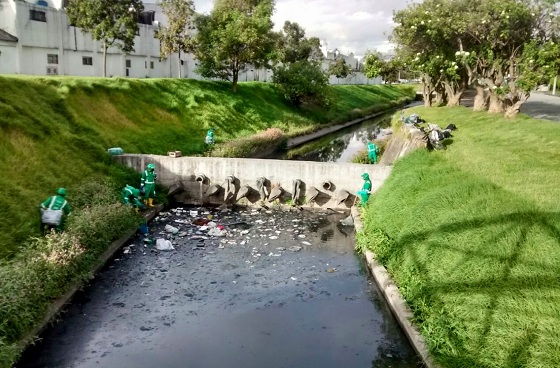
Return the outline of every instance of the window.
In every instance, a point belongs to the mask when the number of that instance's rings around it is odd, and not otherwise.
[[[47,57],[47,63],[50,64],[58,64],[58,55],[56,54],[48,54]]]
[[[154,62],[152,61],[150,61],[150,69],[154,69]]]
[[[30,19],[35,21],[46,22],[46,14],[45,12],[31,9],[30,12]]]
[[[82,64],[85,65],[90,65],[94,64],[92,62],[92,57],[82,57]]]
[[[127,68],[131,68],[131,61],[132,60],[128,59],[125,61],[126,67]]]
[[[129,70],[127,67],[126,72],[126,77],[129,77]]]

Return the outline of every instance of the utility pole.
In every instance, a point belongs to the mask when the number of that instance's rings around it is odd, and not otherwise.
[[[553,88],[552,95],[556,95],[556,91],[557,83],[558,76],[559,75],[555,76],[553,84]]]

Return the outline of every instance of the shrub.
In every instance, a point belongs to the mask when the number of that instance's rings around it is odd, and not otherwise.
[[[139,225],[143,219],[131,211],[129,207],[114,201],[118,197],[108,182],[97,182],[93,181],[76,192],[73,201],[79,205],[69,217],[66,231],[62,233],[51,233],[44,237],[30,239],[11,260],[0,262],[0,367],[11,366],[19,354],[17,344],[36,324],[44,318],[52,302],[67,292],[72,285],[84,281],[88,276],[93,266],[97,264],[99,255],[105,251],[112,241]]]
[[[269,128],[269,129],[253,135],[235,140],[216,146],[212,151],[211,155],[215,157],[250,157],[260,152],[280,149],[286,145],[287,138],[281,130],[277,128]]]
[[[295,106],[300,106],[305,103],[325,106],[329,106],[329,90],[328,77],[322,70],[319,64],[306,61],[300,61],[287,65],[283,65],[278,67],[274,70],[273,81],[280,89],[285,99]]]

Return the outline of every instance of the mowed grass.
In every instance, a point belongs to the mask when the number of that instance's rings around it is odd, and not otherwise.
[[[389,102],[412,97],[414,93],[410,89],[385,86],[337,86],[333,87],[334,103],[331,110],[317,109],[298,110],[288,106],[270,83],[241,83],[237,94],[232,93],[228,83],[170,79],[116,79],[59,77],[0,77],[0,163],[3,168],[0,183],[3,190],[0,203],[3,212],[0,227],[0,258],[10,257],[29,236],[38,236],[39,220],[38,205],[61,185],[69,190],[68,199],[72,204],[72,192],[85,182],[110,177],[123,184],[135,184],[130,172],[113,163],[106,151],[111,147],[122,147],[126,153],[166,154],[172,150],[181,150],[185,156],[206,154],[204,140],[206,129],[215,127],[217,144],[252,135],[271,127],[279,128],[287,135],[316,129],[322,125],[366,113]]]
[[[365,213],[365,231],[359,237],[359,245],[373,250],[395,279],[401,291],[414,312],[415,320],[437,361],[444,367],[560,367],[560,169],[560,124],[521,116],[512,120],[482,112],[478,114],[461,107],[457,108],[410,109],[407,113],[417,112],[422,118],[444,127],[451,122],[460,127],[445,151],[417,151],[397,162],[390,177],[381,189],[373,195]]]

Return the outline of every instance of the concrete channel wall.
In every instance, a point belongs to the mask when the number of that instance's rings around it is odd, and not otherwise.
[[[372,191],[376,191],[390,174],[391,166],[354,164],[328,163],[301,161],[271,160],[234,158],[186,157],[177,158],[166,156],[134,154],[116,156],[117,161],[140,172],[150,163],[155,163],[158,182],[168,187],[181,187],[184,191],[184,202],[195,204],[211,203],[213,204],[234,203],[249,205],[271,202],[276,188],[281,187],[284,193],[279,197],[280,203],[293,203],[294,181],[300,180],[298,203],[304,207],[314,207],[348,209],[353,205],[356,193],[363,185],[362,173],[368,173],[372,181]],[[240,191],[250,189],[246,198],[236,201]],[[261,178],[265,179],[265,192],[261,191],[257,181]],[[214,195],[207,195],[216,189],[215,185],[220,186]],[[315,199],[311,200],[315,193],[314,188],[318,193]],[[226,198],[229,189],[230,195]]]

